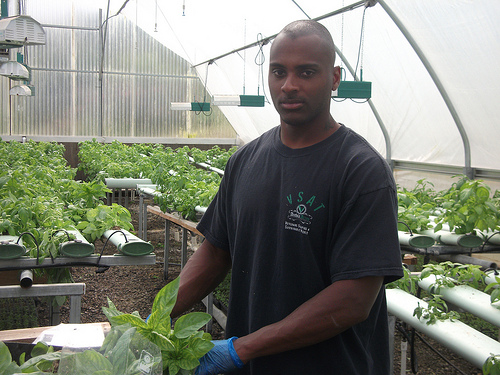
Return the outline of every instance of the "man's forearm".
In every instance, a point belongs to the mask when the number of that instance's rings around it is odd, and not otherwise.
[[[352,326],[366,319],[379,292],[382,284],[382,277],[369,277],[361,279],[341,281],[333,284],[299,307],[287,317],[281,321],[262,328],[255,332],[237,339],[233,344],[241,360],[245,363],[252,359],[263,356],[275,354],[315,344],[335,336]]]
[[[218,285],[223,281],[231,266],[231,261],[229,253],[217,248],[205,240],[196,252],[190,258],[183,269],[180,274],[180,285],[176,304],[171,314],[173,318],[183,313],[210,293]]]

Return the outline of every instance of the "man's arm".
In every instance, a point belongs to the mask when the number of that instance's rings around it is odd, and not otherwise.
[[[174,318],[186,311],[215,289],[224,279],[231,267],[231,260],[229,252],[223,250],[211,244],[209,241],[205,240],[194,254],[191,256],[180,274],[180,285],[176,304],[170,316]]]
[[[252,359],[263,356],[275,354],[315,344],[330,338],[342,332],[352,326],[365,320],[368,316],[370,311],[383,283],[383,277],[366,277],[358,279],[337,281],[300,306],[286,318],[276,323],[264,327],[255,332],[234,341],[234,347],[241,361],[245,363]]]

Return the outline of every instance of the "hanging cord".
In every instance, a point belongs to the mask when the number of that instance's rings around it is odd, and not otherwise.
[[[413,235],[412,231],[408,224],[402,221],[398,221],[398,223],[402,224],[407,227],[408,230],[410,234],[410,236],[414,236]]]
[[[155,32],[159,31],[157,30],[158,20],[158,1],[156,0],[155,3],[155,23],[154,32]]]
[[[358,69],[358,65],[359,65],[360,71],[359,81],[363,81],[363,72],[364,50],[364,38],[365,32],[364,34],[365,26],[365,19],[366,11],[367,7],[365,7],[363,11],[361,30],[360,36],[360,40],[358,52],[358,56],[356,66],[354,73],[354,78],[356,78],[356,74]],[[365,103],[369,100],[367,99],[361,100],[351,99],[351,101],[352,101],[359,104]]]
[[[270,102],[267,97],[266,91],[265,90],[265,86],[263,69],[265,61],[265,56],[263,48],[269,41],[266,39],[264,39],[262,34],[258,32],[257,39],[259,45],[259,49],[256,56],[254,60],[255,64],[259,67],[258,78],[258,83],[257,92],[260,96],[260,85],[262,82],[262,88],[263,94],[268,105]]]
[[[245,88],[246,90],[246,54],[247,50],[245,49],[243,52],[243,95],[247,94],[246,93]],[[246,46],[247,27],[246,20],[245,18],[244,35],[244,43]]]
[[[195,109],[197,105],[199,109],[200,110],[195,110],[195,112],[197,116],[201,113],[203,113],[207,117],[212,115],[212,109],[211,105],[209,111],[203,111],[203,107],[206,102],[206,99],[208,90],[207,86],[208,78],[209,66],[215,61],[210,61],[207,65],[205,78],[204,87],[204,96],[201,105],[198,101],[194,100],[195,105]]]
[[[477,253],[479,253],[488,252],[484,250],[485,247],[488,243],[492,237],[500,233],[499,231],[497,231],[487,237],[485,241],[483,243],[480,249]]]
[[[111,267],[106,265],[104,266],[100,266],[100,261],[102,257],[104,250],[106,247],[112,236],[117,233],[122,233],[125,239],[126,244],[127,243],[129,242],[127,238],[125,233],[121,230],[117,230],[114,232],[109,236],[104,244],[97,261],[95,265],[98,269],[97,268],[96,273],[102,273],[109,269]]]
[[[32,237],[36,246],[37,252],[36,265],[40,264],[39,263],[39,245],[36,239],[32,233],[28,232],[24,232],[20,234],[16,243],[18,245],[21,239],[24,235],[28,235]],[[52,262],[54,262],[54,260],[51,255]]]
[[[340,50],[343,56],[344,52],[344,24],[345,16],[344,11],[341,16],[341,41]],[[341,64],[340,65],[341,71],[344,69],[343,64],[344,66],[344,62],[342,58],[341,60]],[[344,0],[342,2],[342,7],[345,7]]]
[[[363,11],[362,21],[360,37],[360,41],[358,51],[358,56],[356,66],[354,73],[355,78],[356,76],[359,65],[360,68],[360,80],[362,81],[363,58],[364,48],[363,49],[364,42],[364,27],[366,10],[366,6]]]

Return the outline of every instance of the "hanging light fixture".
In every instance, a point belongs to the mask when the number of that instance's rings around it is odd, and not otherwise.
[[[7,77],[13,80],[20,80],[24,81],[30,79],[30,73],[27,67],[20,63],[16,61],[9,61],[0,63],[0,75]]]
[[[35,95],[34,91],[34,87],[23,84],[21,85],[13,86],[10,90],[9,94],[13,96],[33,96]]]

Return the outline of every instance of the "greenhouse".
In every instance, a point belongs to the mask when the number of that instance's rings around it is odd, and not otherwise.
[[[243,2],[223,0],[84,0],[0,0],[0,375],[27,372],[77,374],[89,363],[103,373],[194,374],[217,346],[231,336],[254,337],[236,325],[269,327],[250,320],[259,317],[260,305],[279,305],[285,298],[300,299],[326,275],[335,286],[332,249],[318,255],[310,249],[298,251],[308,235],[319,234],[325,239],[309,241],[307,247],[348,240],[388,254],[394,236],[402,269],[385,274],[377,259],[356,251],[360,276],[347,278],[351,281],[366,279],[359,267],[381,267],[374,275],[385,285],[374,293],[388,315],[390,374],[500,374],[500,275],[500,147],[499,106],[493,102],[500,94],[500,74],[493,65],[500,48],[500,2],[493,0],[412,0],[284,0]],[[336,85],[327,97],[329,116],[338,127],[331,134],[344,134],[346,129],[362,137],[386,163],[398,208],[393,237],[384,232],[391,224],[384,205],[382,169],[354,168],[365,201],[362,218],[348,237],[340,228],[314,232],[313,219],[335,228],[333,205],[350,196],[351,181],[338,171],[336,155],[322,155],[284,171],[292,162],[258,156],[257,147],[276,133],[282,138],[276,154],[293,155],[285,140],[285,114],[304,104],[295,99],[275,105],[276,83],[288,66],[273,62],[286,38],[290,38],[289,54],[299,54],[301,36],[279,32],[295,20],[312,20],[327,28],[334,41]],[[182,277],[210,246],[231,255],[224,272],[189,312],[177,313],[186,289]],[[227,341],[236,373],[253,374],[278,355],[271,353],[246,363],[237,340]],[[357,323],[316,342],[312,329],[306,341],[325,349],[337,336],[356,335]],[[234,255],[236,244],[250,250],[273,243],[277,249],[271,256],[260,250],[251,256]],[[372,359],[353,360],[346,354],[344,363],[371,362],[366,373],[380,374],[376,352]],[[260,297],[249,296],[257,285],[270,284]],[[212,231],[221,229],[222,214],[227,238],[218,239]],[[336,370],[343,358],[324,373],[341,374],[355,370]],[[249,273],[248,279],[235,275],[236,266]],[[66,326],[82,331],[70,340]],[[368,338],[355,337],[367,352]],[[272,203],[270,188],[284,202]],[[306,152],[289,157],[299,164]],[[274,315],[257,318],[275,323]],[[274,310],[296,310],[286,304]],[[362,225],[374,231],[363,235]],[[308,371],[318,371],[310,360]]]

